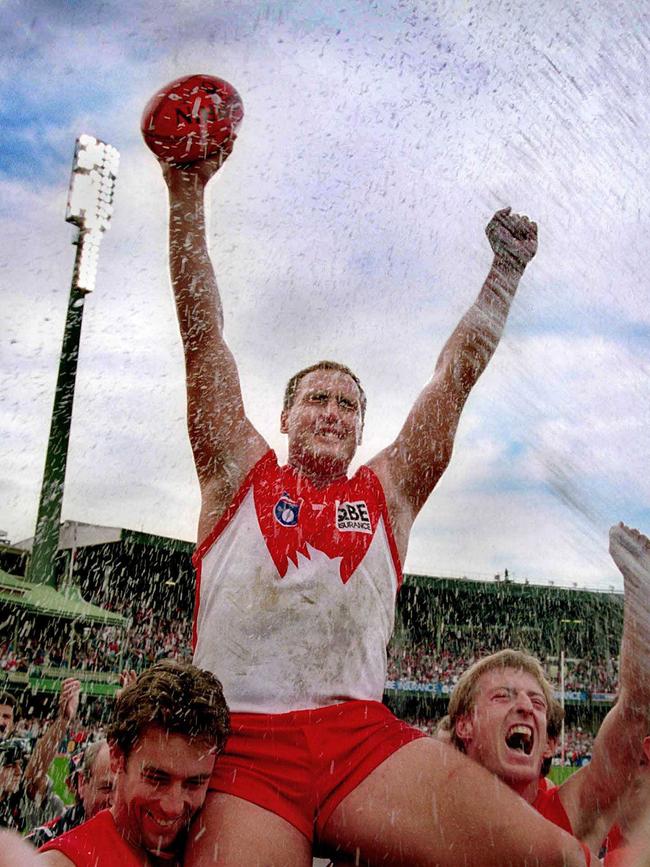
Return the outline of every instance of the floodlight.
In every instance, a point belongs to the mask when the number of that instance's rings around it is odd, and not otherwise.
[[[94,288],[99,249],[102,233],[108,229],[113,210],[112,204],[120,154],[117,149],[91,136],[83,134],[76,141],[65,219],[79,228],[79,234],[74,242],[79,246],[74,279],[76,287],[82,291],[89,292]]]
[[[112,211],[111,207],[119,162],[119,153],[114,147],[85,134],[77,137],[65,220],[72,223],[82,229],[105,231],[108,227]]]
[[[111,218],[113,196],[120,154],[115,148],[88,135],[80,135],[76,141],[65,219],[77,227],[75,239],[76,253],[62,345],[46,458],[33,546],[27,572],[28,581],[56,586],[57,580],[55,567],[68,449],[85,295],[94,288],[100,242]]]

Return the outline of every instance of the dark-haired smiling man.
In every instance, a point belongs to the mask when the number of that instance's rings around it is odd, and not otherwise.
[[[116,774],[113,805],[82,825],[41,847],[38,861],[45,867],[114,867],[146,867],[179,865],[189,823],[203,804],[217,754],[222,748],[228,733],[229,718],[220,683],[214,676],[190,665],[161,661],[143,673],[119,695],[108,732],[112,766]]]

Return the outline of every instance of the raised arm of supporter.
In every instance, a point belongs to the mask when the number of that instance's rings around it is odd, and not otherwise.
[[[222,304],[207,244],[205,218],[205,186],[223,162],[224,155],[182,167],[161,163],[169,192],[169,249],[170,271],[185,358],[189,435],[202,494],[202,508],[199,526],[200,540],[210,530],[253,465],[268,450],[268,446],[246,416],[237,367],[233,356],[224,338]]]
[[[62,681],[57,715],[46,731],[38,740],[25,770],[25,782],[28,794],[32,798],[45,793],[47,785],[47,774],[51,764],[56,755],[59,743],[64,736],[69,725],[76,715],[78,707],[81,684],[77,679],[67,678]]]
[[[621,646],[618,695],[616,703],[603,722],[594,742],[591,762],[573,775],[561,786],[560,797],[577,837],[596,848],[615,819],[620,799],[638,771],[645,736],[650,732],[650,540],[620,523],[610,530],[610,552],[624,579],[624,622]]]
[[[408,529],[449,463],[459,418],[467,397],[492,356],[500,340],[517,287],[526,266],[537,251],[537,225],[526,217],[511,212],[511,208],[505,208],[494,215],[485,230],[494,254],[492,265],[476,300],[462,318],[445,344],[438,358],[433,376],[418,397],[395,441],[369,463],[378,475],[387,494],[390,509],[393,500],[392,518],[397,510],[397,532],[401,537]]]
[[[133,669],[124,669],[120,672],[119,679],[119,687],[115,694],[114,698],[117,700],[125,688],[135,682],[137,678],[137,672]]]

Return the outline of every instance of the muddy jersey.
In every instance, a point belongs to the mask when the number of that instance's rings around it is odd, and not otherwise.
[[[224,515],[194,555],[197,577],[194,631],[194,665],[212,671],[221,680],[230,710],[240,712],[278,713],[326,706],[350,699],[382,700],[386,673],[386,646],[393,630],[395,596],[401,580],[401,570],[381,484],[369,467],[361,467],[352,479],[342,478],[320,489],[290,467],[279,467],[274,452],[268,452],[252,469]]]

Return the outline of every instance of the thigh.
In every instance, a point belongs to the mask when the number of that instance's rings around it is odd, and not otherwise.
[[[525,801],[483,768],[451,747],[429,738],[411,742],[392,754],[337,806],[321,833],[321,839],[334,852],[347,853],[355,864],[390,865],[406,867],[502,867],[506,865],[562,865],[585,864],[578,841],[540,817]]]
[[[261,867],[311,867],[311,844],[304,835],[293,826],[273,813],[256,805],[231,795],[209,792],[203,809],[191,827],[183,863],[187,867]]]

